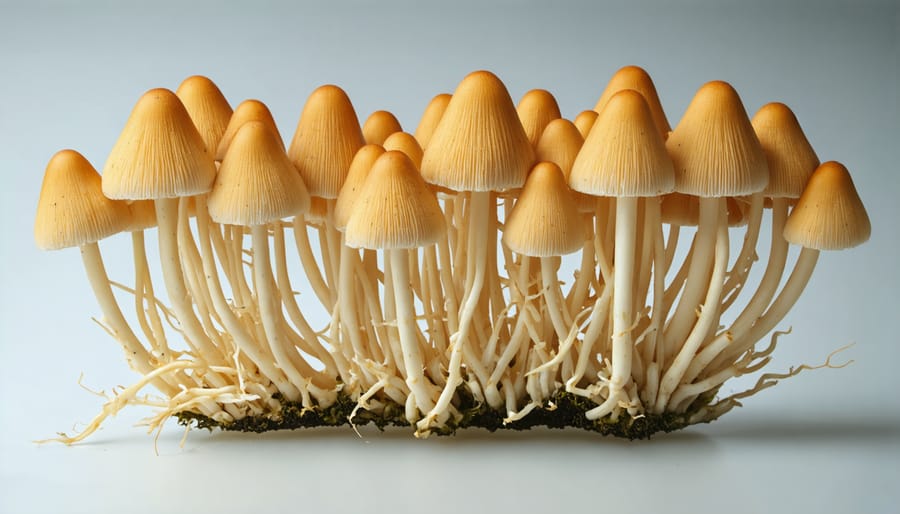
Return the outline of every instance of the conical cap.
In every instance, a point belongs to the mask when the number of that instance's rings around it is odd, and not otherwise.
[[[388,137],[384,142],[384,150],[388,151],[393,150],[400,151],[407,155],[411,160],[416,168],[420,169],[423,152],[414,136],[405,132],[395,132]]]
[[[421,171],[426,181],[457,191],[493,191],[521,187],[534,160],[532,147],[519,120],[513,103],[503,83],[492,73],[485,71],[477,71],[465,77],[454,93],[444,114],[424,152]]]
[[[575,125],[570,121],[560,118],[550,122],[543,131],[536,148],[537,162],[551,162],[557,165],[562,172],[567,184],[572,166],[583,143],[583,138]],[[594,197],[572,190],[572,196],[579,212],[590,213],[596,211],[596,201]]]
[[[636,197],[655,196],[672,191],[674,186],[674,171],[663,140],[655,128],[651,114],[644,97],[634,90],[623,90],[612,97],[599,115],[573,165],[569,179],[569,183],[573,190],[597,196]]]
[[[384,153],[385,149],[378,145],[366,145],[359,150],[352,161],[348,175],[339,195],[334,208],[335,225],[338,230],[344,231],[355,203],[358,198],[363,185],[371,169],[379,157]]]
[[[751,121],[754,130],[766,155],[769,172],[769,182],[763,194],[768,197],[776,197],[799,198],[810,176],[820,163],[818,157],[804,134],[794,113],[783,103],[769,103],[761,108]]]
[[[218,177],[208,200],[209,213],[213,220],[219,223],[245,226],[260,225],[304,212],[309,208],[310,199],[302,180],[288,159],[277,139],[265,123],[256,121],[243,124],[232,141],[219,169]]]
[[[536,89],[528,91],[522,98],[517,106],[517,112],[521,123],[529,140],[533,147],[537,145],[541,135],[548,123],[561,117],[558,103],[551,93],[542,89]]]
[[[130,213],[125,202],[107,199],[101,191],[101,177],[89,162],[75,150],[62,150],[53,156],[46,167],[38,203],[34,231],[36,245],[43,250],[53,250],[88,244],[125,230],[130,222]]]
[[[306,103],[288,152],[290,160],[298,170],[311,195],[332,200],[338,196],[355,153],[363,146],[364,142],[356,113],[346,93],[337,86],[327,85],[318,88],[311,94]]]
[[[765,155],[754,132],[737,92],[728,84],[719,80],[703,85],[695,95],[678,125],[666,141],[666,146],[675,164],[676,191],[704,197],[738,196],[762,191],[768,183],[768,171]]]
[[[392,113],[383,110],[379,110],[372,113],[366,120],[362,128],[363,136],[366,144],[374,144],[383,145],[388,136],[396,132],[401,132],[402,128],[398,120]]]
[[[648,73],[640,67],[631,65],[623,67],[613,75],[593,110],[599,113],[614,95],[623,90],[631,89],[639,92],[646,101],[655,125],[664,141],[671,130],[663,109],[655,87]]]
[[[232,108],[218,87],[207,77],[197,75],[189,77],[183,81],[176,91],[176,94],[182,102],[199,133],[209,154],[214,155],[232,115]]]
[[[557,165],[549,162],[540,162],[531,171],[519,197],[505,224],[502,240],[507,247],[519,254],[536,257],[545,257],[558,256],[574,252],[584,246],[585,234],[581,216],[577,210],[562,172]]]
[[[796,205],[791,212],[784,229],[784,237],[788,242],[809,248],[821,250],[837,250],[857,246],[868,240],[871,233],[871,225],[868,216],[847,169],[841,163],[830,161],[824,163],[817,168],[810,178]]]
[[[137,200],[128,203],[131,221],[127,229],[132,232],[144,230],[156,227],[158,224],[156,214],[155,200]]]
[[[590,131],[598,116],[598,112],[591,110],[583,111],[577,115],[573,122],[578,129],[583,138],[587,138]]]
[[[173,92],[165,89],[153,89],[144,94],[134,108],[107,160],[103,170],[102,183],[103,192],[108,198],[133,200],[183,197],[209,192],[217,171],[214,162],[183,104]]]
[[[228,122],[227,127],[220,141],[215,154],[215,160],[220,161],[223,159],[232,139],[242,125],[250,121],[259,121],[265,123],[276,137],[284,151],[284,145],[283,140],[270,111],[264,103],[258,100],[252,99],[248,99],[239,104],[230,118]]]
[[[452,96],[445,93],[436,95],[429,103],[426,108],[415,131],[415,136],[421,147],[425,148],[428,144]]]
[[[345,230],[345,241],[348,246],[359,248],[378,249],[404,249],[425,246],[435,243],[445,234],[445,228],[443,214],[434,195],[430,192],[421,176],[405,153],[389,150],[379,157],[372,168],[354,205]]]

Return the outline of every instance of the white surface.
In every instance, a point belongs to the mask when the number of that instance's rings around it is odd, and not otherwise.
[[[0,246],[0,502],[0,512],[316,511],[326,508],[354,511],[514,511],[819,512],[897,512],[900,459],[900,348],[896,337],[900,204],[898,82],[898,8],[895,2],[768,2],[746,6],[729,3],[646,4],[629,8],[591,3],[556,5],[512,1],[488,7],[472,2],[425,6],[384,2],[294,7],[276,2],[250,9],[219,3],[118,5],[113,3],[0,5],[0,208],[7,232]],[[251,96],[268,102],[285,137],[289,139],[306,96],[320,83],[337,83],[348,91],[361,118],[380,108],[392,110],[409,131],[433,94],[450,91],[469,70],[491,68],[506,82],[514,99],[536,86],[554,92],[567,118],[593,106],[611,73],[630,62],[644,66],[652,75],[673,126],[698,86],[713,78],[731,81],[751,112],[774,99],[792,106],[822,160],[839,159],[850,168],[873,222],[872,240],[859,249],[822,256],[808,290],[783,326],[794,325],[770,368],[779,372],[799,363],[819,364],[832,349],[857,341],[844,355],[856,362],[843,370],[805,373],[754,398],[718,422],[647,442],[627,443],[570,431],[496,435],[474,432],[450,439],[413,440],[405,433],[364,431],[360,440],[349,428],[257,436],[192,433],[184,450],[177,446],[182,432],[170,422],[154,455],[152,439],[130,425],[147,411],[125,412],[84,444],[37,446],[29,442],[91,419],[101,402],[75,385],[81,371],[88,386],[104,389],[133,381],[113,343],[89,318],[98,314],[75,250],[41,254],[33,247],[31,223],[44,165],[56,150],[72,146],[100,168],[136,98],[149,87],[176,87],[184,77],[201,72],[215,79],[233,105]],[[102,243],[112,277],[125,280],[131,274],[127,240]]]

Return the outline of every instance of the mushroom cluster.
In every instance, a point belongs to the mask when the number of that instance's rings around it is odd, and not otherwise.
[[[745,397],[797,372],[763,374],[753,389],[720,399],[716,394],[726,380],[758,371],[768,363],[779,333],[760,345],[792,307],[810,278],[820,250],[850,248],[868,239],[871,225],[846,168],[834,161],[821,164],[791,110],[781,103],[766,104],[750,120],[735,89],[718,80],[701,86],[675,129],[670,128],[652,81],[644,70],[630,65],[616,72],[594,108],[566,121],[549,91],[533,89],[515,105],[502,81],[488,71],[466,75],[453,94],[434,96],[413,135],[389,112],[377,110],[362,125],[345,91],[331,84],[318,88],[309,97],[287,148],[267,107],[259,100],[246,100],[233,109],[209,78],[191,76],[175,91],[154,88],[140,97],[100,173],[75,150],[62,150],[47,165],[37,211],[35,239],[42,250],[79,246],[87,275],[103,314],[101,322],[141,379],[116,393],[85,431],[58,439],[69,444],[84,438],[126,404],[150,404],[158,411],[148,422],[153,429],[175,414],[184,424],[252,431],[343,424],[405,425],[422,437],[466,428],[577,427],[634,439],[716,419]],[[127,230],[133,237],[134,286],[109,280],[97,241]],[[163,284],[154,284],[144,236],[155,229]],[[766,269],[755,286],[747,282],[760,245],[769,247]],[[572,281],[560,280],[562,255],[581,252]],[[315,296],[301,303],[293,285],[301,281]],[[321,309],[330,322],[315,327],[309,311]],[[731,238],[743,237],[740,251],[730,256]],[[759,234],[766,216],[771,217],[771,236]],[[126,316],[118,302],[125,296],[134,308]],[[791,243],[802,248],[794,261],[787,258]],[[158,396],[139,395],[147,385],[157,389]]]

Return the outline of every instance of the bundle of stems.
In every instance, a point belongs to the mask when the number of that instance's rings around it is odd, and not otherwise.
[[[413,136],[388,111],[375,111],[362,126],[345,91],[324,85],[309,96],[290,144],[286,147],[267,107],[258,100],[245,100],[234,110],[207,77],[190,77],[175,91],[153,88],[139,99],[100,173],[73,149],[56,153],[47,166],[38,206],[34,237],[42,250],[78,246],[106,328],[140,380],[117,392],[85,431],[57,439],[71,444],[93,433],[105,419],[130,403],[156,406],[151,431],[175,414],[184,424],[250,431],[346,424],[406,425],[421,437],[473,426],[489,428],[576,427],[635,439],[716,419],[747,397],[809,367],[762,374],[753,389],[722,398],[716,395],[726,380],[759,371],[769,362],[780,332],[773,333],[808,283],[820,250],[853,247],[869,238],[870,223],[845,166],[833,161],[821,164],[790,109],[778,102],[763,106],[751,120],[735,90],[723,81],[703,84],[674,130],[670,128],[651,79],[644,70],[630,65],[614,74],[595,108],[567,121],[549,91],[530,90],[516,107],[501,80],[486,70],[466,75],[454,93],[433,98]],[[133,241],[134,277],[115,282],[107,276],[97,241],[128,231]],[[757,285],[747,282],[761,247],[769,250],[765,270]],[[562,256],[575,253],[578,264],[572,277],[561,277]],[[159,259],[146,254],[145,238],[156,233]],[[795,260],[788,259],[791,244],[801,248]],[[763,218],[769,218],[771,234],[762,233]],[[314,294],[298,299],[297,285]]]

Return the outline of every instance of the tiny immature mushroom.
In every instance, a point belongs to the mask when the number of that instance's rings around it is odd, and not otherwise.
[[[750,119],[735,88],[717,80],[701,86],[673,130],[647,71],[627,65],[611,76],[594,108],[568,121],[550,91],[532,88],[515,105],[503,81],[487,70],[466,75],[452,94],[437,94],[426,106],[414,133],[404,132],[393,114],[377,110],[362,125],[347,93],[336,85],[323,85],[309,94],[287,148],[268,108],[258,100],[244,100],[233,110],[223,92],[206,76],[189,76],[176,90],[150,89],[137,101],[100,174],[74,150],[59,151],[47,164],[35,221],[35,241],[42,250],[79,246],[88,279],[104,316],[98,322],[120,346],[139,380],[110,394],[100,413],[79,434],[53,439],[69,444],[82,440],[127,405],[140,404],[157,409],[145,422],[155,431],[174,415],[183,425],[248,431],[365,424],[406,426],[420,439],[470,427],[524,429],[538,425],[574,427],[634,439],[717,419],[744,398],[813,366],[803,365],[784,373],[764,371],[751,389],[717,398],[727,380],[759,372],[769,363],[782,333],[777,330],[810,280],[821,251],[853,247],[869,239],[872,227],[846,166],[832,160],[822,164],[792,110],[781,103],[767,103]],[[121,232],[130,232],[134,274],[121,282],[108,277],[97,241]],[[153,287],[158,272],[166,287]],[[157,246],[159,261],[147,256]]]

